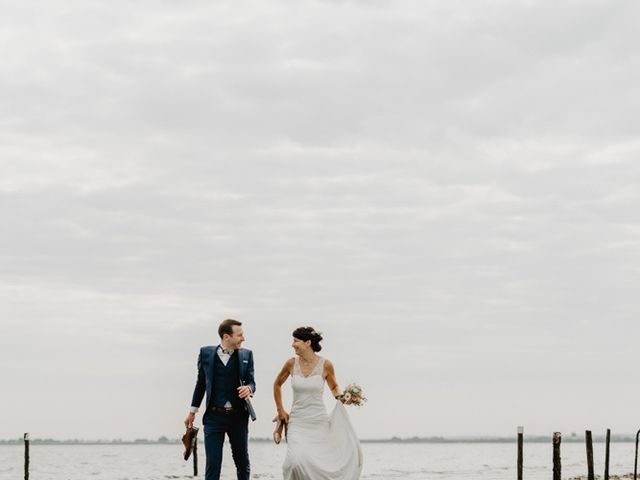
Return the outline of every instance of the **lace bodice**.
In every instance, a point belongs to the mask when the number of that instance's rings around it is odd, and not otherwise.
[[[303,377],[308,378],[314,375],[322,375],[324,368],[324,363],[325,359],[322,357],[318,357],[318,360],[312,371],[307,375],[303,375],[300,364],[299,357],[294,357],[293,375],[298,375]]]
[[[306,376],[302,373],[298,357],[295,357],[292,375],[293,401],[291,415],[295,417],[304,410],[308,416],[313,411],[313,417],[326,415],[326,409],[323,400],[323,394],[325,381],[323,375],[325,358],[320,357],[317,363],[311,372]]]

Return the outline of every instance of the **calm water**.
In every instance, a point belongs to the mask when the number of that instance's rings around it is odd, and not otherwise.
[[[516,444],[480,444],[362,444],[366,464],[362,479],[452,480],[462,479],[485,480],[516,479]],[[183,462],[181,445],[134,445],[31,446],[31,480],[78,480],[82,479],[139,480],[191,478],[192,462]],[[280,468],[287,445],[278,446],[266,443],[251,443],[250,448],[253,470],[252,479],[281,479]],[[551,444],[525,444],[525,465],[524,476],[526,480],[551,480]],[[23,479],[23,446],[0,446],[0,479]],[[562,447],[563,479],[586,474],[585,445],[564,443]],[[612,443],[611,448],[611,474],[633,473],[635,444],[631,443]],[[604,444],[594,444],[596,467],[596,473],[603,474]],[[235,479],[230,452],[227,448],[223,470],[223,479]],[[203,451],[199,451],[201,471],[204,463]]]

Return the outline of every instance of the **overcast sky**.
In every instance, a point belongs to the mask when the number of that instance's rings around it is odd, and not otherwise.
[[[416,0],[324,1],[5,1],[0,12],[0,402],[0,438],[14,438],[29,430],[34,437],[125,438],[179,436],[191,396],[199,346],[217,343],[217,323],[228,316],[241,320],[256,361],[258,421],[250,426],[253,437],[270,435],[274,413],[271,384],[282,363],[291,355],[291,330],[308,324],[325,333],[323,354],[334,361],[340,383],[359,381],[370,400],[365,408],[350,410],[359,436],[512,435],[519,424],[532,433],[597,431],[634,432],[640,424],[638,346],[640,342],[640,117],[639,3],[635,1]]]

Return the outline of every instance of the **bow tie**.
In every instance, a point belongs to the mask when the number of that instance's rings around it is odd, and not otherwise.
[[[233,349],[227,350],[222,347],[220,347],[220,349],[223,354],[227,354],[230,355],[234,353],[234,351]]]

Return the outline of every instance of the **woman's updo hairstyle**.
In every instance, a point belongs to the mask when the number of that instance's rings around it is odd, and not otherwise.
[[[323,347],[319,344],[323,339],[322,334],[318,332],[313,328],[308,326],[306,327],[300,327],[294,330],[292,336],[300,340],[305,341],[309,340],[311,343],[311,347],[314,352],[320,352]]]

